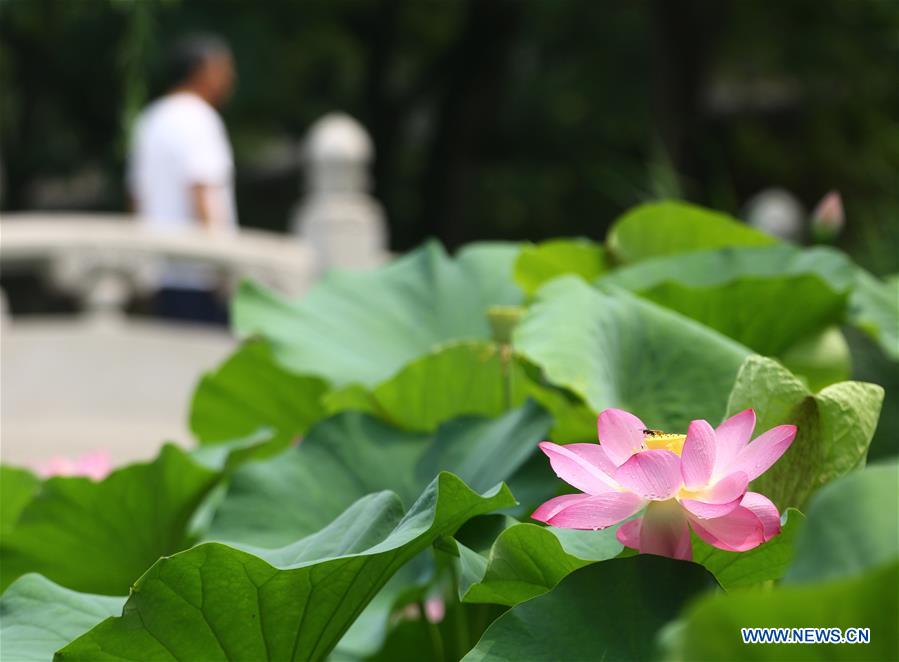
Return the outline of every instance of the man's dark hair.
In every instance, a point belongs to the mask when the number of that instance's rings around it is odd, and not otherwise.
[[[173,44],[168,54],[166,70],[166,87],[171,88],[182,84],[189,80],[202,65],[210,58],[223,53],[229,53],[230,49],[226,41],[217,35],[206,33],[196,33],[181,37]]]

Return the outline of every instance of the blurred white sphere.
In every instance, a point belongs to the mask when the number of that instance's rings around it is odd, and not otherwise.
[[[757,193],[746,203],[744,215],[749,224],[759,230],[773,236],[788,240],[797,240],[801,237],[805,213],[802,205],[796,197],[788,191],[780,188],[770,188]]]
[[[367,163],[371,161],[374,151],[372,140],[363,126],[350,115],[340,112],[333,112],[327,114],[315,122],[310,128],[307,135],[305,149],[306,158],[314,162],[343,161]]]

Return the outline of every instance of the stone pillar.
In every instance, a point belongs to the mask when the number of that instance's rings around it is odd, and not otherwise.
[[[9,318],[9,308],[7,298],[2,288],[0,288],[0,329],[8,322]]]
[[[367,132],[356,120],[344,113],[329,113],[312,125],[303,144],[303,159],[306,183],[304,196],[294,213],[291,224],[292,231],[315,251],[320,272],[332,268],[353,269],[375,266],[387,260],[387,234],[384,211],[378,202],[370,193],[369,167],[374,154],[373,144]]]
[[[773,236],[790,241],[797,241],[802,238],[803,230],[803,221],[805,214],[801,204],[793,194],[783,189],[775,188],[770,188],[762,191],[753,196],[746,204],[744,213],[749,224],[759,230]]]

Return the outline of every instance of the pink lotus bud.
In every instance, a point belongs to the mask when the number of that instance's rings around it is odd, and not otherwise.
[[[812,232],[816,240],[823,241],[829,241],[836,237],[842,229],[845,221],[843,205],[839,192],[831,191],[824,196],[815,209],[812,215]]]
[[[36,470],[39,476],[43,478],[50,478],[56,476],[82,476],[98,481],[106,477],[112,469],[112,463],[108,451],[96,451],[87,453],[74,459],[63,456],[55,456],[38,466]]]
[[[439,623],[444,619],[445,613],[445,604],[443,598],[439,596],[432,596],[427,599],[425,603],[425,610],[427,619],[432,623]]]

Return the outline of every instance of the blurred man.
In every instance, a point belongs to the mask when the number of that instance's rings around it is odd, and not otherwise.
[[[224,123],[215,108],[224,105],[232,92],[235,75],[232,55],[226,43],[213,35],[197,35],[184,38],[175,44],[168,58],[168,91],[145,109],[137,119],[132,139],[129,169],[129,185],[135,211],[146,225],[155,229],[174,231],[201,228],[211,233],[229,233],[237,227],[233,183],[233,157]],[[217,282],[214,273],[195,265],[171,265],[163,276],[155,307],[157,314],[165,317],[197,321],[224,321],[225,309],[215,293]]]

